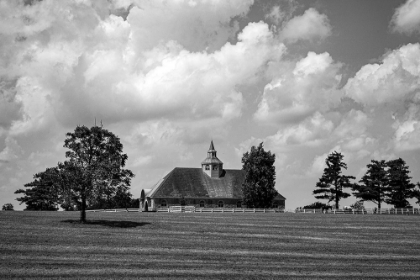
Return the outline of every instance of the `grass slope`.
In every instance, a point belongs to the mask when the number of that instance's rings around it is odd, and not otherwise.
[[[145,279],[149,278],[212,279],[420,279],[420,216],[356,215],[288,214],[257,214],[229,213],[211,214],[140,213],[88,213],[89,224],[77,224],[78,213],[66,212],[4,212],[0,213],[0,279]]]

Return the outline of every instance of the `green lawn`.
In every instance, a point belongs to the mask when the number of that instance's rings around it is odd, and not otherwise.
[[[87,213],[89,224],[73,223],[80,217],[78,212],[11,212],[1,211],[0,216],[0,279],[123,279],[127,278],[234,279],[420,279],[420,216],[291,214],[237,213],[200,214],[150,213]]]

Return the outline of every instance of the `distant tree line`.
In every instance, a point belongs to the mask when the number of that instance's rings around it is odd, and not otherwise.
[[[95,126],[90,129],[84,126],[78,126],[73,133],[67,133],[63,146],[69,150],[64,154],[67,160],[42,172],[35,174],[32,182],[25,184],[26,189],[19,189],[15,193],[24,195],[16,200],[27,205],[26,210],[58,210],[59,206],[66,210],[72,210],[76,209],[81,211],[81,221],[84,222],[86,218],[85,210],[95,208],[120,208],[138,207],[138,200],[133,200],[129,188],[131,180],[135,175],[129,170],[123,168],[128,157],[122,153],[123,146],[117,136],[102,127]]]
[[[356,177],[342,174],[342,169],[347,169],[347,165],[343,160],[343,156],[340,152],[333,151],[326,159],[327,166],[324,170],[323,174],[319,180],[313,193],[317,199],[327,199],[329,204],[332,200],[338,210],[340,200],[351,196],[351,194],[345,191],[346,188],[352,190],[355,197],[361,202],[366,201],[370,201],[374,203],[381,209],[382,204],[385,203],[392,205],[396,208],[402,208],[411,207],[408,199],[417,198],[417,203],[420,204],[420,183],[415,184],[411,182],[410,171],[404,160],[400,158],[388,161],[382,160],[372,160],[367,166],[367,170],[365,174],[358,183],[352,181]]]

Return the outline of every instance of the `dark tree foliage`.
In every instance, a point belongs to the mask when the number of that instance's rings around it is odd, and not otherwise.
[[[408,175],[410,172],[408,167],[403,159],[399,158],[399,159],[392,160],[387,162],[388,169],[389,189],[385,202],[392,205],[396,208],[404,208],[410,206],[409,201],[408,203],[407,198],[413,198],[415,195],[415,185],[410,182],[411,177]]]
[[[9,203],[7,203],[3,205],[2,208],[3,211],[14,211],[14,209],[13,204]]]
[[[128,190],[133,174],[130,170],[123,169],[128,156],[122,153],[123,146],[114,134],[100,127],[95,126],[90,129],[84,126],[78,126],[73,133],[68,133],[63,146],[70,150],[65,153],[68,160],[44,171],[34,175],[34,181],[25,185],[28,189],[24,190],[20,189],[15,192],[24,194],[18,201],[27,204],[27,210],[57,210],[59,205],[66,210],[80,210],[82,223],[86,220],[86,208],[104,208],[127,207],[131,202],[132,198]]]
[[[307,205],[302,208],[307,209],[323,209],[328,206],[327,205],[327,204],[319,202],[314,202],[314,203]]]
[[[342,169],[347,169],[347,165],[343,161],[344,156],[340,153],[334,151],[333,153],[329,154],[326,160],[326,167],[322,176],[319,181],[316,185],[317,189],[314,190],[313,193],[317,199],[328,199],[328,202],[334,201],[336,209],[340,208],[339,207],[339,202],[342,198],[346,198],[350,196],[350,194],[343,191],[344,188],[350,188],[353,184],[349,181],[356,178],[353,176],[342,175]]]
[[[74,181],[72,185],[72,195],[77,198],[81,212],[81,222],[85,222],[86,218],[86,213],[87,201],[99,193],[104,192],[110,193],[120,188],[127,191],[129,186],[134,175],[131,171],[123,168],[128,157],[123,152],[123,146],[117,136],[102,127],[95,126],[90,129],[84,126],[78,126],[73,133],[67,133],[64,146],[70,150],[65,153],[70,163],[76,170],[77,178],[73,177]]]
[[[54,211],[58,210],[58,205],[60,198],[60,190],[56,183],[59,176],[59,169],[56,167],[52,168],[48,168],[44,171],[34,175],[34,181],[23,185],[29,189],[18,189],[14,194],[23,194],[23,197],[15,199],[20,202],[20,204],[24,203],[27,205],[25,210],[35,210],[50,211]]]
[[[278,193],[274,187],[275,183],[275,169],[274,165],[275,159],[275,154],[273,154],[269,151],[265,151],[263,147],[263,143],[260,143],[258,147],[252,146],[250,152],[246,152],[242,157],[243,169],[245,172],[245,179],[242,185],[243,202],[250,208],[271,208],[273,200],[278,194]]]
[[[386,161],[382,160],[381,161],[371,160],[371,163],[367,165],[367,171],[360,181],[359,180],[360,184],[355,184],[353,187],[354,195],[362,201],[371,201],[377,204],[380,211],[381,205],[385,200],[388,190],[389,180],[388,178],[387,165]]]
[[[132,195],[125,186],[119,186],[113,189],[107,188],[103,190],[96,191],[94,196],[90,197],[87,209],[99,209],[122,208],[136,208],[132,206]]]

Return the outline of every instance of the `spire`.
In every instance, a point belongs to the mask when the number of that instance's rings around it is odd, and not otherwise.
[[[209,150],[208,150],[206,159],[202,162],[202,166],[204,164],[223,164],[217,157],[217,151],[215,150],[213,140],[212,140],[210,145]]]
[[[214,144],[213,145],[213,140],[211,140],[211,145],[210,143],[209,151],[215,151]]]

